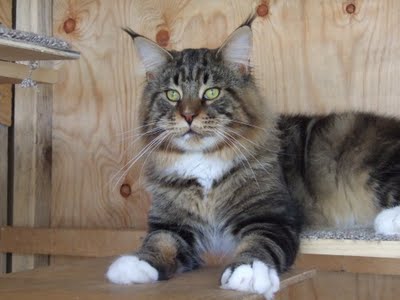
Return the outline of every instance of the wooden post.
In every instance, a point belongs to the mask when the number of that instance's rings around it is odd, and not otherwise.
[[[8,148],[8,127],[0,124],[0,225],[2,226],[7,225],[7,213],[8,189],[7,185],[8,179],[7,181],[8,171],[8,154],[7,156]],[[0,274],[6,272],[6,254],[0,252]]]
[[[7,225],[8,197],[8,128],[11,124],[12,88],[8,83],[7,85],[0,85],[0,225]],[[6,26],[11,27],[12,23],[12,0],[4,0],[0,2],[0,22]],[[0,274],[6,272],[6,254],[2,253],[0,256]]]
[[[15,87],[14,136],[13,193],[13,207],[12,222],[14,226],[50,226],[51,175],[52,139],[51,133],[52,123],[52,85],[39,85],[38,87],[25,89],[18,86]],[[52,0],[16,0],[16,29],[51,35],[52,31]],[[48,264],[48,256],[19,255],[13,254],[12,259],[12,271],[18,271]]]

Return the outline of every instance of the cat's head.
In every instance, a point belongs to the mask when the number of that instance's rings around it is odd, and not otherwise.
[[[252,36],[251,23],[254,18],[250,18],[233,32],[218,49],[185,49],[181,51],[168,51],[150,40],[128,29],[124,29],[132,38],[137,51],[146,71],[147,83],[144,89],[141,106],[143,133],[148,142],[153,142],[165,150],[192,151],[205,151],[209,152],[224,147],[232,147],[235,141],[247,136],[262,125],[263,113],[263,104],[256,89],[250,70],[250,58],[252,47]]]

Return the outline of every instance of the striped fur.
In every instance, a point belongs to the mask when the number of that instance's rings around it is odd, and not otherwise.
[[[360,113],[333,114],[326,116],[276,116],[270,110],[257,89],[245,59],[246,55],[242,49],[236,62],[234,48],[247,39],[234,34],[223,45],[224,49],[186,49],[180,52],[169,51],[170,58],[158,70],[148,69],[148,81],[143,94],[141,111],[143,138],[147,145],[146,173],[147,185],[153,200],[149,216],[149,233],[136,257],[149,262],[159,273],[159,279],[168,279],[176,272],[192,270],[204,264],[205,252],[229,256],[229,272],[240,266],[260,262],[281,272],[287,270],[294,262],[299,246],[299,234],[304,226],[350,226],[372,223],[373,219],[382,208],[398,205],[400,189],[400,124],[397,120]],[[221,88],[220,96],[210,102],[202,98],[203,91],[213,87]],[[170,102],[165,94],[168,89],[177,90],[182,97],[178,102]],[[240,34],[251,34],[250,21],[241,27]],[[184,116],[188,113],[194,117],[190,124]],[[165,50],[160,50],[160,61],[165,59]],[[134,40],[139,35],[128,30]],[[150,57],[157,59],[157,52]]]

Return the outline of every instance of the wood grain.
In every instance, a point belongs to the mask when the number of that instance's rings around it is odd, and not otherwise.
[[[26,89],[16,86],[15,93],[14,141],[13,188],[13,226],[50,226],[51,177],[52,137],[51,133],[52,103],[52,86],[41,85],[34,89]],[[52,0],[18,0],[16,8],[16,29],[47,34],[51,35],[52,7]],[[48,264],[48,256],[28,256],[13,254],[12,259],[12,271],[18,271]],[[51,63],[46,65],[50,67]]]
[[[0,85],[0,124],[11,126],[12,120],[12,98],[11,85]],[[0,2],[0,22],[6,26],[11,28],[12,22],[12,0],[4,0]]]
[[[46,298],[57,300],[76,299],[117,300],[133,299],[137,300],[146,299],[191,299],[195,300],[210,299],[263,300],[264,296],[219,289],[219,280],[222,270],[218,268],[207,268],[179,275],[168,281],[163,281],[151,284],[145,284],[125,286],[120,286],[109,283],[105,278],[104,274],[111,260],[107,259],[98,259],[67,266],[56,266],[3,276],[0,281],[0,299],[24,299],[28,297],[33,300]],[[281,290],[285,290],[300,282],[310,280],[316,272],[294,270],[281,277]]]

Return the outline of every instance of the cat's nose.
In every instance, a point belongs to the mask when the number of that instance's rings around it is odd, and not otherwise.
[[[181,115],[186,121],[189,125],[191,125],[193,121],[193,120],[197,115],[196,113],[190,112],[183,112],[185,113],[181,113]]]

